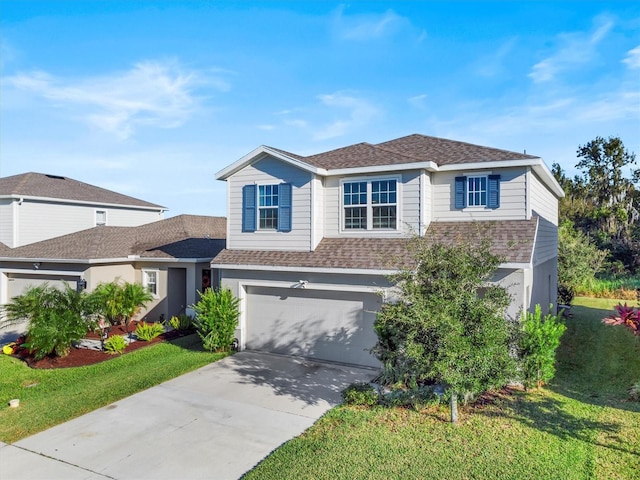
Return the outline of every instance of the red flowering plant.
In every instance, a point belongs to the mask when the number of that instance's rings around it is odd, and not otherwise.
[[[632,330],[635,335],[640,335],[640,314],[639,310],[631,306],[628,306],[626,301],[624,305],[618,304],[615,308],[618,313],[604,319],[603,318],[603,323],[610,325],[623,325]]]

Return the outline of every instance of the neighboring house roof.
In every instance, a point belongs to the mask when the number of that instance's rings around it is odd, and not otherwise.
[[[121,227],[101,226],[15,248],[8,251],[0,251],[0,255],[6,259],[92,260],[102,259],[187,258],[212,258],[225,246],[226,230],[226,219],[221,217],[181,215],[140,226],[132,227]]]
[[[88,184],[67,177],[30,172],[23,174],[0,178],[0,197],[30,197],[65,200],[75,202],[86,202],[94,204],[116,205],[166,210],[165,207],[115,192]]]
[[[401,265],[408,265],[410,261],[409,238],[324,238],[313,252],[258,250],[223,250],[212,261],[213,266],[224,268],[278,267],[312,269],[392,270]],[[532,262],[533,248],[538,222],[538,216],[528,220],[469,222],[432,222],[425,235],[441,243],[454,244],[462,240],[473,239],[478,242],[484,237],[492,240],[491,252],[504,257],[506,263],[526,264]]]

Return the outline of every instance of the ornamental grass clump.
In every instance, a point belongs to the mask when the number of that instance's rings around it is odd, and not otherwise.
[[[238,325],[239,309],[239,301],[229,289],[208,289],[203,293],[198,292],[200,296],[200,301],[192,306],[196,313],[194,321],[195,328],[203,343],[203,349],[212,352],[227,352],[231,351],[235,336],[235,331]]]

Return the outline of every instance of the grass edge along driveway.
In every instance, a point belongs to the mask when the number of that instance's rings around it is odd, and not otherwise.
[[[626,401],[628,387],[640,378],[640,340],[624,329],[602,325],[599,321],[611,312],[616,301],[580,298],[575,301],[573,316],[567,320],[568,329],[558,354],[558,372],[555,380],[543,390],[495,396],[492,403],[462,411],[460,426],[448,423],[448,409],[438,407],[419,412],[406,409],[365,408],[340,406],[330,411],[308,431],[280,447],[245,476],[246,480],[279,478],[318,479],[437,478],[494,479],[635,479],[640,469],[640,404]]]
[[[11,443],[146,389],[223,358],[227,354],[215,354],[203,351],[200,339],[194,334],[168,342],[158,343],[104,362],[84,367],[45,370],[41,369],[32,369],[17,359],[0,354],[0,441]],[[20,408],[10,408],[7,403],[14,398],[20,398]]]

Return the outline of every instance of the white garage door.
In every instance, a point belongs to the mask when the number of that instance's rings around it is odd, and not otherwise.
[[[6,297],[10,299],[16,296],[20,295],[28,288],[34,286],[39,286],[45,283],[49,285],[60,289],[64,288],[64,280],[68,283],[71,288],[76,288],[76,282],[81,278],[78,276],[56,275],[45,275],[17,274],[9,274],[7,280],[8,288]]]
[[[348,292],[266,287],[248,287],[247,295],[246,348],[290,355],[295,355],[345,363],[378,367],[381,363],[369,352],[377,340],[373,326],[380,303],[380,296],[372,293]]]

